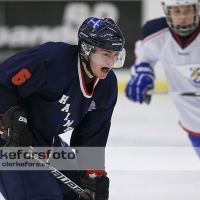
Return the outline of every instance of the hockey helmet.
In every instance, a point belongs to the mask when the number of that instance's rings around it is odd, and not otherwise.
[[[112,68],[119,68],[123,66],[125,58],[126,52],[124,48],[125,42],[125,40],[121,31],[117,25],[113,20],[109,18],[105,18],[99,19],[95,17],[90,17],[85,20],[80,27],[78,33],[78,46],[80,54],[90,56],[90,59],[96,48],[102,49],[108,51],[113,51],[117,52],[117,53],[116,61]]]
[[[198,25],[199,21],[199,0],[162,0],[162,4],[164,12],[166,16],[167,22],[170,28],[174,31],[179,35],[184,36],[186,36],[190,34],[195,30]],[[194,19],[193,23],[189,23],[185,25],[187,26],[175,25],[173,24],[172,19],[170,15],[170,8],[176,6],[190,6],[188,5],[193,5],[196,13],[194,15]]]

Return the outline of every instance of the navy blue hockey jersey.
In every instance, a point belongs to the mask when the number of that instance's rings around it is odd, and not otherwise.
[[[21,105],[28,113],[28,124],[32,134],[33,146],[52,146],[53,138],[74,128],[71,139],[71,145],[74,146],[105,147],[110,127],[110,122],[114,107],[116,103],[117,95],[117,80],[113,70],[110,71],[106,78],[101,80],[97,78],[94,82],[92,94],[88,92],[85,85],[82,71],[78,54],[78,46],[59,42],[49,42],[30,50],[26,50],[18,53],[7,60],[0,65],[0,111],[1,115],[10,108],[17,105]]]

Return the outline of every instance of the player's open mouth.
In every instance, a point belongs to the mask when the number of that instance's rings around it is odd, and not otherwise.
[[[182,28],[183,27],[186,27],[187,25],[187,23],[183,23],[185,22],[181,23]]]
[[[109,72],[110,70],[110,68],[106,67],[102,67],[101,70],[105,73]]]

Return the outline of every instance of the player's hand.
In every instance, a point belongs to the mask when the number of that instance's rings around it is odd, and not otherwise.
[[[8,151],[16,151],[20,148],[18,147],[27,147],[31,146],[31,134],[28,128],[27,123],[27,115],[25,111],[19,107],[14,107],[5,112],[5,113],[2,117],[2,121],[0,121],[0,125],[2,128],[4,132],[3,133],[1,136],[6,142],[5,146]]]
[[[151,100],[151,96],[150,95],[146,95],[147,90],[153,89],[154,87],[154,80],[155,78],[153,68],[147,63],[141,63],[140,65],[136,65],[135,67],[135,71],[131,79],[128,83],[126,87],[125,91],[127,98],[135,102],[137,102],[141,103],[145,102],[148,104],[149,104]]]
[[[105,174],[103,175],[97,179],[86,178],[82,178],[81,182],[86,191],[89,190],[88,193],[92,196],[94,200],[108,200],[109,196],[109,179]],[[81,197],[80,200],[83,200]]]

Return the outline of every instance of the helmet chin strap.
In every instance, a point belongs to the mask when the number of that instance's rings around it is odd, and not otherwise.
[[[86,65],[86,69],[89,71],[92,76],[96,77],[93,72],[91,68],[90,63],[89,61],[85,59],[85,57],[81,55],[80,58],[81,56],[81,61]]]

